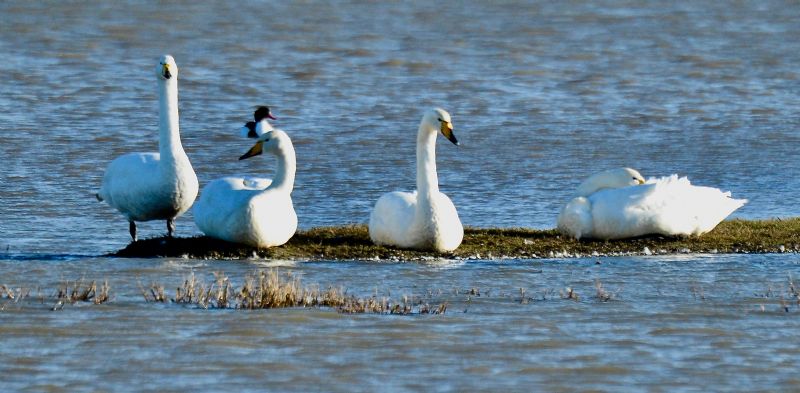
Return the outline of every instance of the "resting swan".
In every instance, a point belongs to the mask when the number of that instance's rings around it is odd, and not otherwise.
[[[442,109],[436,108],[425,112],[419,127],[417,138],[417,190],[413,192],[389,192],[380,197],[371,213],[369,228],[370,237],[374,243],[381,245],[389,245],[405,248],[433,250],[441,252],[452,251],[459,246],[463,238],[463,228],[454,205],[446,195],[439,192],[435,158],[435,142],[439,131],[452,143],[458,145],[458,141],[453,134],[450,114]]]
[[[284,244],[294,235],[298,223],[291,199],[296,169],[295,152],[291,140],[285,132],[276,129],[261,134],[253,147],[238,159],[246,159],[260,154],[264,151],[276,155],[278,159],[278,165],[274,180],[265,179],[234,177],[226,177],[215,180],[205,186],[193,210],[195,222],[200,230],[208,236],[232,242],[245,244],[256,247],[270,247]],[[262,122],[256,126],[261,132]]]
[[[100,190],[96,195],[98,200],[105,201],[124,215],[129,220],[129,230],[134,242],[137,238],[135,221],[166,220],[168,233],[171,238],[175,230],[174,219],[181,215],[191,207],[198,193],[198,181],[190,162],[182,147],[179,132],[178,97],[177,85],[178,69],[173,57],[165,54],[160,60],[157,70],[157,78],[159,98],[159,153],[130,153],[119,157],[112,161],[106,170]]]
[[[687,178],[674,175],[657,179],[651,178],[646,183],[638,171],[628,168],[620,168],[605,171],[591,176],[579,186],[577,196],[564,207],[558,217],[558,228],[561,232],[575,238],[620,239],[652,234],[669,235],[700,235],[709,231],[734,211],[746,203],[745,199],[732,199],[729,192],[723,192],[716,188],[691,185]]]

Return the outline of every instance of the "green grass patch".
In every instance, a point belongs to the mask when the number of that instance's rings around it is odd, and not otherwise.
[[[447,253],[399,249],[375,245],[371,242],[365,225],[315,228],[299,232],[286,245],[265,249],[259,249],[206,237],[178,238],[161,237],[136,241],[111,256],[122,257],[185,257],[203,259],[239,259],[244,258],[344,260],[381,259],[418,260],[429,258],[536,258],[605,255],[692,253],[771,253],[800,251],[800,218],[763,220],[726,220],[712,231],[702,236],[678,237],[651,236],[632,239],[603,241],[586,239],[578,241],[562,235],[555,230],[538,230],[518,228],[505,229],[495,228],[466,228],[463,242],[457,250]]]

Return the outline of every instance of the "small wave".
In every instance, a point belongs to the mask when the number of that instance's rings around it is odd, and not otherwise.
[[[80,254],[57,254],[35,253],[0,253],[0,260],[23,261],[30,261],[34,260],[41,261],[68,261],[96,257],[96,255]]]

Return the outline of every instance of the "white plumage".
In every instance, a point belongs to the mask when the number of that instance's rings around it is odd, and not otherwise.
[[[181,145],[179,129],[177,79],[178,69],[173,58],[165,54],[160,60],[157,70],[159,101],[159,153],[131,153],[118,157],[110,163],[106,170],[101,187],[96,196],[118,210],[129,220],[131,237],[136,240],[136,221],[167,220],[168,236],[174,233],[174,220],[192,206],[198,191],[198,181],[190,162]]]
[[[458,142],[453,134],[450,114],[441,109],[437,108],[426,112],[419,126],[417,138],[417,190],[412,192],[390,192],[380,197],[371,213],[369,228],[370,237],[374,243],[405,248],[433,250],[441,252],[452,251],[459,246],[463,238],[463,228],[456,209],[449,197],[439,191],[435,157],[435,142],[439,131],[449,140],[457,146]]]
[[[620,168],[599,173],[581,184],[579,194],[564,207],[558,217],[558,227],[561,232],[576,238],[619,239],[653,234],[668,235],[700,235],[711,230],[734,211],[745,204],[747,200],[731,198],[730,192],[723,192],[716,188],[692,185],[686,177],[671,176],[648,180],[645,184],[637,172],[628,168]]]
[[[250,245],[256,247],[270,247],[285,244],[296,232],[298,222],[291,198],[296,170],[295,151],[290,139],[286,133],[275,128],[271,131],[261,134],[256,143],[241,159],[252,157],[266,151],[278,157],[278,166],[274,179],[234,177],[226,177],[214,180],[205,187],[193,210],[195,221],[199,229],[208,236],[228,241]]]

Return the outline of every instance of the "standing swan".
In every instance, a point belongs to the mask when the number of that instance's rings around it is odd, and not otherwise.
[[[160,60],[157,70],[159,101],[159,153],[129,153],[114,159],[107,167],[100,190],[96,195],[98,200],[104,201],[121,212],[129,221],[129,231],[134,242],[137,238],[135,221],[167,220],[168,236],[172,236],[175,229],[174,220],[191,207],[198,193],[198,181],[190,162],[182,147],[179,132],[177,66],[172,56],[164,55]]]
[[[448,197],[439,191],[435,157],[435,145],[437,133],[441,132],[451,143],[459,145],[453,133],[450,115],[444,109],[435,108],[426,112],[420,124],[417,137],[417,190],[413,192],[401,192],[397,191],[384,194],[377,201],[370,217],[369,230],[370,237],[374,243],[381,245],[389,245],[405,248],[432,250],[440,252],[452,251],[459,246],[463,238],[463,228],[454,205]]]
[[[645,181],[637,171],[629,168],[620,168],[601,172],[590,177],[579,186],[577,194],[562,210],[558,217],[558,229],[563,233],[576,238],[619,239],[653,234],[668,235],[700,235],[709,231],[734,211],[745,204],[746,200],[731,198],[730,193],[715,188],[692,185],[686,177],[679,178],[675,175]]]
[[[205,186],[194,209],[195,222],[200,230],[208,236],[232,242],[245,244],[256,247],[269,247],[283,245],[293,236],[297,228],[297,217],[292,204],[291,193],[293,189],[296,167],[295,151],[288,135],[280,130],[274,129],[261,135],[253,147],[238,159],[241,160],[261,154],[265,151],[278,157],[278,164],[274,180],[233,177],[226,177],[215,180]],[[259,133],[263,125],[261,121],[257,126]]]

